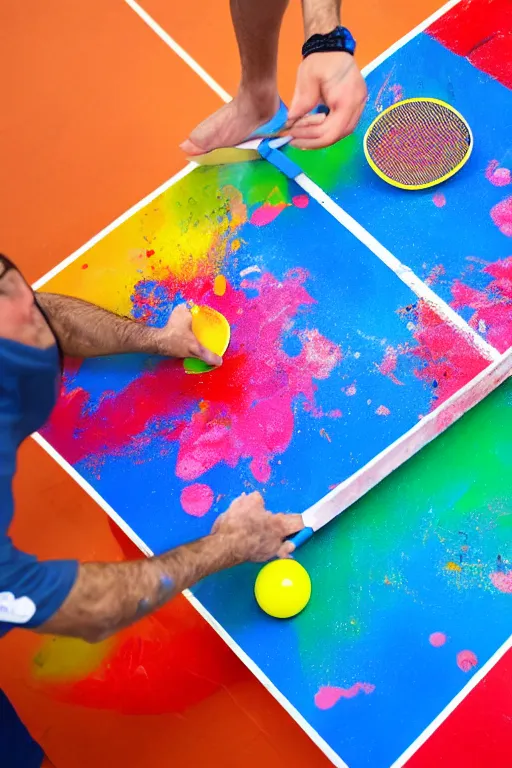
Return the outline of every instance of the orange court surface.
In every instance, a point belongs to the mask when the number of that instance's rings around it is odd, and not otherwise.
[[[30,282],[37,280],[137,202],[182,169],[188,163],[178,146],[199,122],[223,103],[218,93],[123,0],[0,0],[0,48],[3,114],[0,148],[1,188],[0,249],[16,263]],[[297,768],[327,768],[331,763],[183,597],[110,641],[109,684],[87,677],[103,649],[15,630],[0,642],[0,684],[55,768],[197,768],[276,767],[291,763]],[[12,535],[18,546],[43,558],[77,557],[82,560],[118,560],[141,555],[89,496],[31,439],[21,448],[15,485],[16,509]],[[512,659],[510,651],[409,761],[411,768],[512,766],[512,757],[504,755],[504,744],[511,739],[510,682]],[[239,71],[238,55],[227,0],[180,3],[175,0],[141,0],[141,6],[227,94],[235,94]],[[358,63],[363,67],[441,6],[441,0],[344,0],[342,19],[358,41]],[[280,45],[280,91],[286,102],[292,94],[303,38],[300,2],[294,0],[285,16]]]

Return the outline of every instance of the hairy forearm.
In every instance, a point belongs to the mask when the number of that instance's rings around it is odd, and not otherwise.
[[[302,0],[305,37],[307,39],[315,34],[326,34],[340,24],[340,12],[341,0]]]
[[[177,594],[206,576],[240,562],[228,538],[217,533],[175,549],[161,556],[143,560],[118,563],[86,563],[80,567],[77,580],[71,592],[58,612],[40,628],[40,632],[83,638],[90,642],[98,642],[147,615],[163,605]]]
[[[160,331],[128,318],[124,318],[80,299],[48,293],[37,293],[37,301],[47,316],[65,354],[77,357],[92,357],[131,352],[142,352],[156,355],[159,351]]]

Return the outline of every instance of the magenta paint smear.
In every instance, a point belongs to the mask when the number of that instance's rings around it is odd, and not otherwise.
[[[322,686],[315,695],[314,700],[317,707],[322,710],[326,710],[331,708],[342,698],[347,699],[351,699],[361,692],[365,694],[371,694],[375,689],[375,685],[362,682],[357,682],[349,688],[345,688],[328,686]]]
[[[489,343],[501,352],[505,352],[512,344],[512,256],[502,260],[486,266],[482,271],[493,278],[484,290],[477,290],[466,285],[460,281],[456,281],[452,287],[453,300],[452,305],[455,309],[468,308],[474,311],[470,321],[470,325],[484,335]]]
[[[436,648],[442,647],[446,643],[447,639],[446,634],[442,632],[433,632],[429,637],[429,641],[432,646]]]
[[[491,573],[490,576],[491,581],[494,587],[503,593],[508,594],[512,594],[512,570],[508,572],[499,571]]]
[[[144,373],[119,393],[104,397],[93,412],[87,410],[90,395],[80,388],[63,392],[48,428],[48,436],[55,448],[72,464],[86,459],[94,470],[99,472],[103,457],[120,453],[138,456],[140,448],[159,438],[164,452],[166,442],[178,444],[176,476],[190,483],[221,462],[233,468],[243,459],[249,459],[251,472],[256,480],[264,483],[271,477],[271,459],[287,450],[294,432],[294,405],[300,396],[306,410],[315,410],[315,380],[326,379],[343,357],[338,346],[313,329],[300,332],[301,352],[292,358],[283,350],[281,340],[285,332],[292,332],[293,320],[299,311],[314,303],[304,286],[306,272],[294,269],[280,282],[268,272],[255,280],[243,281],[239,291],[229,285],[222,299],[213,295],[210,279],[199,278],[188,286],[190,298],[197,303],[205,303],[222,311],[232,328],[232,343],[221,368],[208,375],[208,387],[203,376],[187,376],[178,361],[164,360],[153,370]],[[180,286],[171,278],[163,285],[172,300]],[[202,508],[185,495],[189,515]],[[243,288],[259,291],[257,297],[248,298]]]
[[[499,162],[496,160],[492,160],[489,164],[486,170],[485,175],[488,181],[495,186],[501,187],[510,184],[512,180],[512,176],[511,171],[507,168],[499,166]]]
[[[512,237],[512,196],[511,196],[497,204],[491,209],[490,215],[494,223],[499,229],[501,233],[509,237]]]
[[[467,673],[473,669],[478,664],[478,660],[476,654],[469,650],[462,650],[457,654],[456,659],[457,665],[462,671]]]
[[[292,203],[298,208],[303,209],[307,207],[309,203],[309,196],[306,194],[300,194],[292,197]]]
[[[256,226],[263,226],[267,225],[276,219],[279,214],[289,205],[284,202],[273,204],[267,202],[253,211],[250,219],[250,223]],[[298,206],[302,208],[306,206]]]
[[[214,501],[214,495],[213,491],[208,485],[198,483],[185,487],[181,493],[180,499],[182,507],[187,514],[196,517],[201,517],[208,513]]]

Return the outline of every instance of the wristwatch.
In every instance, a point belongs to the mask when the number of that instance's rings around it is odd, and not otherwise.
[[[306,41],[302,47],[302,55],[304,59],[311,54],[319,52],[329,52],[336,51],[345,52],[354,55],[356,47],[356,41],[348,29],[338,25],[334,30],[326,34],[314,34]]]

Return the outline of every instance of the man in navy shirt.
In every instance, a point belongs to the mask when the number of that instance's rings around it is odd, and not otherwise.
[[[58,394],[62,355],[85,357],[138,352],[176,357],[195,356],[212,365],[221,365],[221,359],[200,345],[192,331],[190,313],[184,304],[175,308],[164,328],[158,329],[113,314],[81,300],[52,294],[35,294],[12,263],[0,254],[0,638],[14,627],[81,638],[91,642],[100,641],[155,610],[183,590],[209,574],[247,561],[262,562],[276,556],[287,556],[293,547],[286,539],[303,527],[300,515],[273,515],[265,510],[263,500],[258,493],[240,496],[217,520],[209,536],[170,551],[160,556],[138,561],[117,563],[81,563],[71,560],[40,561],[34,556],[17,550],[8,534],[14,511],[12,481],[16,467],[16,454],[21,441],[44,424],[51,412]],[[41,766],[42,752],[23,730],[4,694],[0,691],[0,729],[3,768],[34,768]]]

